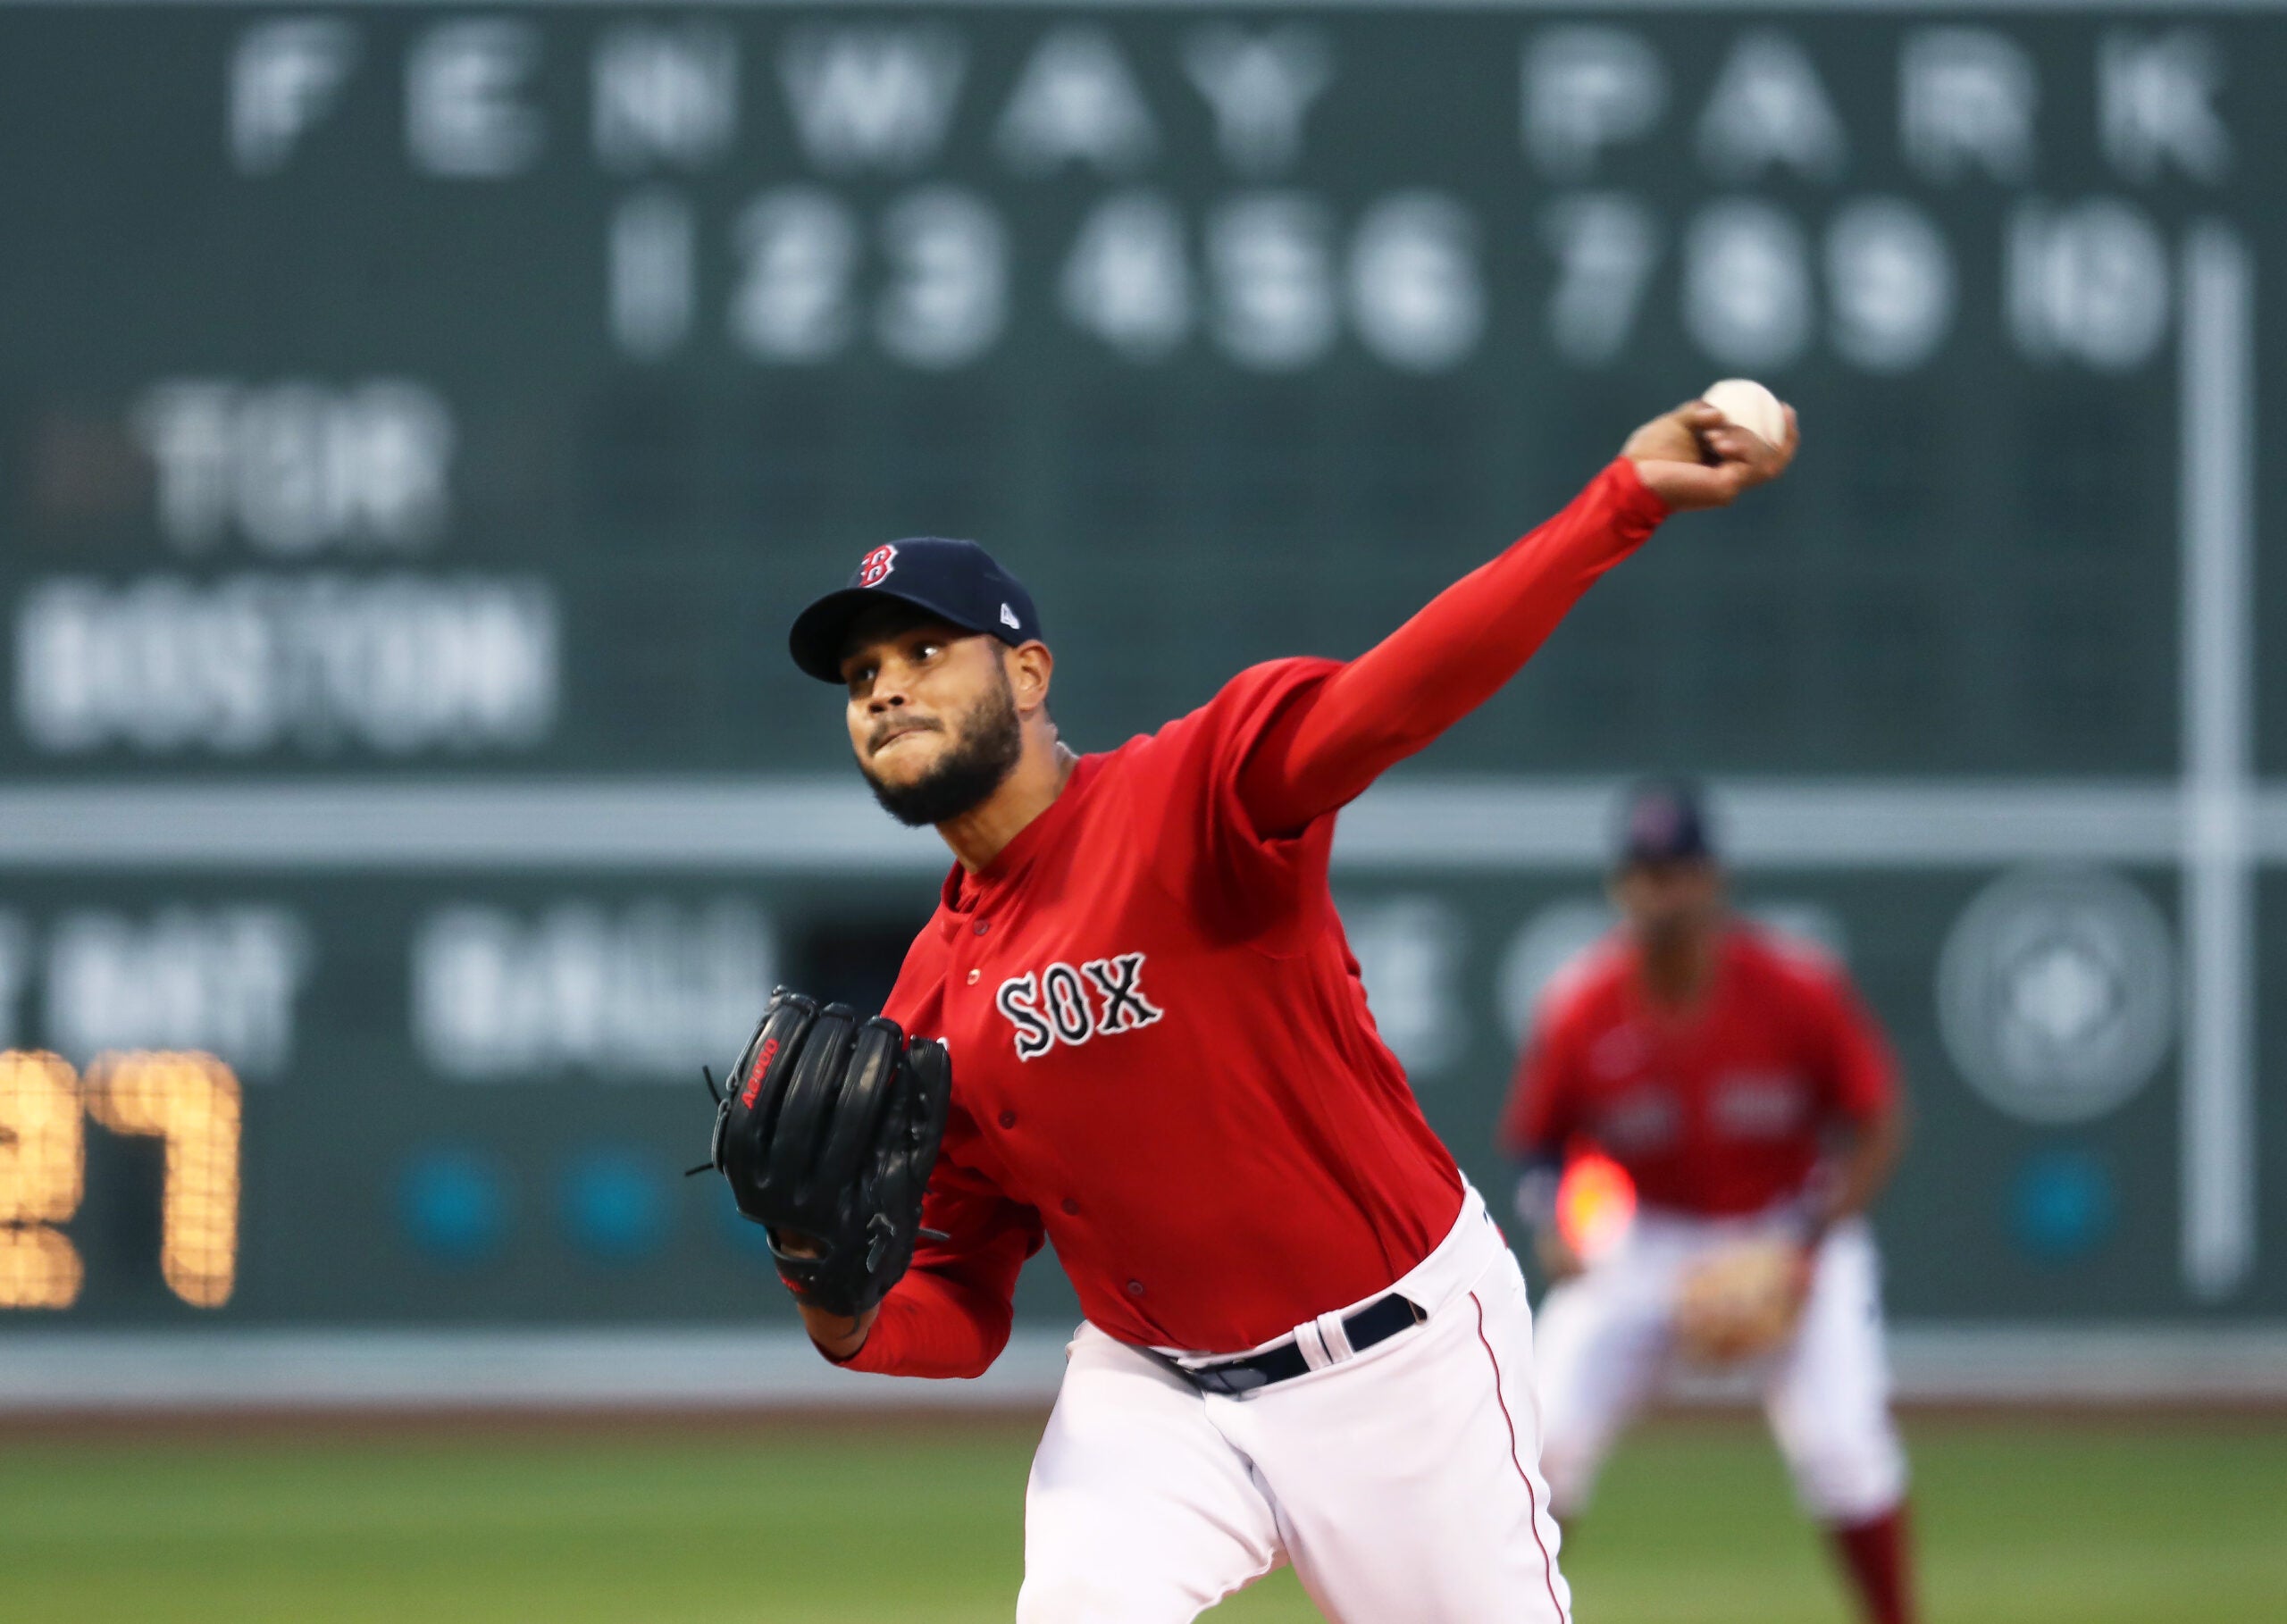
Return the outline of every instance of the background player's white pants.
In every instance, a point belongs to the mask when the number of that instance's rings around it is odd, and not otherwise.
[[[1540,1412],[1533,1390],[1531,1319],[1520,1272],[1472,1191],[1452,1235],[1396,1288],[1429,1312],[1427,1321],[1345,1360],[1321,1365],[1315,1341],[1303,1337],[1314,1369],[1243,1399],[1204,1394],[1145,1355],[1085,1325],[1070,1345],[1067,1375],[1035,1462],[1026,1497],[1026,1578],[1018,1605],[1018,1624],[1184,1624],[1219,1600],[1289,1560],[1319,1609],[1336,1624],[1564,1624],[1570,1595],[1556,1565],[1557,1532],[1536,1463]]]
[[[1571,1516],[1587,1506],[1600,1467],[1621,1431],[1676,1369],[1671,1314],[1683,1268],[1711,1249],[1772,1223],[1773,1219],[1709,1220],[1646,1211],[1619,1247],[1579,1277],[1550,1291],[1538,1316],[1539,1368],[1546,1425],[1543,1461],[1560,1516]],[[1880,1298],[1879,1260],[1868,1226],[1854,1219],[1836,1226],[1821,1245],[1803,1318],[1789,1343],[1749,1369],[1762,1387],[1766,1411],[1804,1510],[1823,1521],[1852,1523],[1883,1513],[1897,1504],[1905,1492],[1906,1463],[1889,1411],[1889,1380]]]

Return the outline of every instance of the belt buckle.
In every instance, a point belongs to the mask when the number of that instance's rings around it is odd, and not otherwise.
[[[1243,1361],[1235,1361],[1231,1364],[1194,1369],[1185,1372],[1195,1384],[1227,1396],[1240,1398],[1269,1385],[1271,1379],[1266,1372]]]

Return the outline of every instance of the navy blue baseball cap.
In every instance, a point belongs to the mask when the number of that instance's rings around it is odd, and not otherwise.
[[[1041,637],[1039,618],[1029,592],[978,544],[963,539],[911,538],[878,546],[864,556],[845,587],[819,598],[799,615],[790,632],[790,649],[795,664],[808,675],[839,685],[846,635],[856,616],[883,600],[907,603],[970,632],[991,634],[1013,647]]]
[[[1638,864],[1663,864],[1710,859],[1714,856],[1700,794],[1696,785],[1680,779],[1646,780],[1631,788],[1623,800],[1620,829],[1620,866],[1625,867]]]

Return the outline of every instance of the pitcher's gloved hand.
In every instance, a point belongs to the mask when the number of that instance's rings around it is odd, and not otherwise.
[[[853,1318],[874,1307],[905,1272],[919,1234],[922,1197],[943,1134],[950,1099],[950,1061],[941,1042],[907,1038],[895,1022],[878,1017],[861,1020],[847,1005],[826,1005],[781,988],[774,995],[717,1107],[709,1164],[725,1176],[741,1214],[764,1226],[783,1281],[805,1304]]]

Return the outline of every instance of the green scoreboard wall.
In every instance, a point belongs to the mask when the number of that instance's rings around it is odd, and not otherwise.
[[[1336,875],[1378,1010],[1433,1120],[1481,1184],[1504,1185],[1489,1133],[1533,992],[1595,930],[1610,786],[1654,767],[1711,776],[1746,905],[1841,951],[1897,1037],[1917,1105],[1918,1143],[1881,1218],[1899,1318],[2231,1323],[2287,1315],[2287,1131],[2263,1098],[2287,957],[2287,703],[2257,523],[2287,494],[2258,450],[2287,257],[2287,20],[2271,8],[1418,6],[0,5],[0,1042],[24,1054],[0,1091],[0,1327],[775,1323],[769,1270],[715,1186],[674,1177],[704,1143],[699,1062],[730,1059],[775,978],[874,999],[931,902],[942,852],[879,818],[848,772],[835,699],[784,659],[790,611],[884,539],[975,535],[1033,585],[1059,657],[1058,719],[1083,749],[1156,725],[1259,657],[1355,652],[1569,497],[1640,419],[1727,374],[1764,378],[1799,406],[1806,448],[1783,486],[1673,527],[1596,591],[1520,681],[1345,816]],[[143,1109],[107,1053],[209,1052],[229,1068]],[[1043,1325],[1069,1306],[1043,1260],[1026,1306]]]

